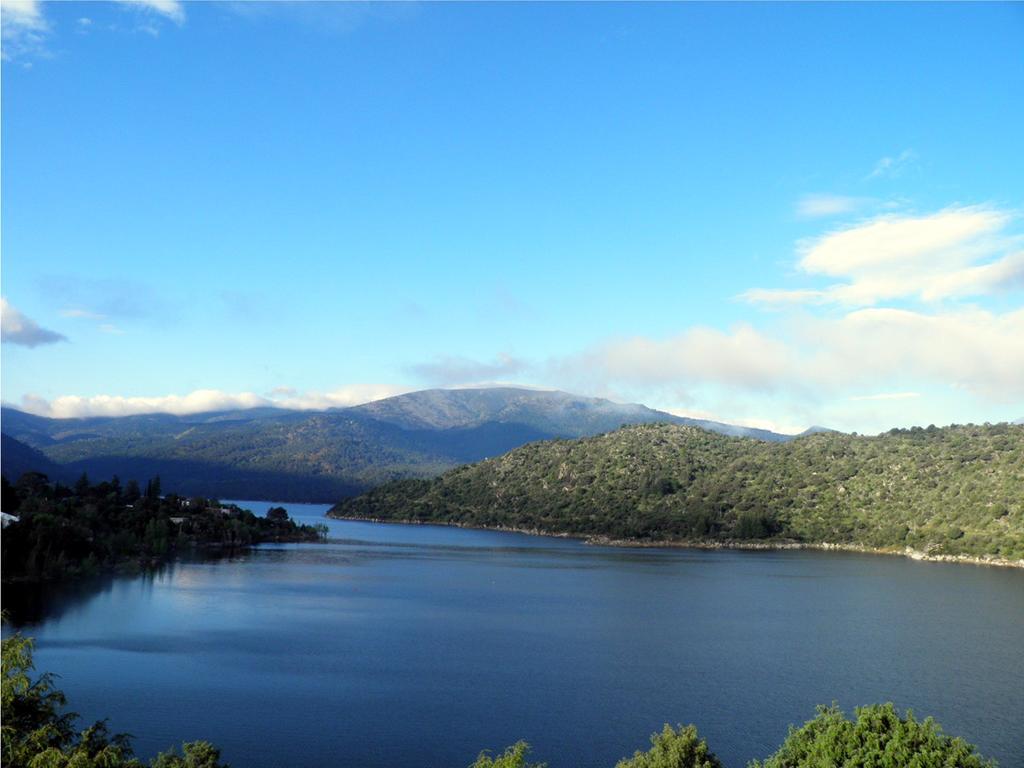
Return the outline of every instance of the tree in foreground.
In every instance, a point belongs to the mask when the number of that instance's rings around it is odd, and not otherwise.
[[[208,742],[201,741],[185,742],[182,746],[183,756],[177,755],[174,749],[158,754],[149,764],[150,768],[230,768],[225,764],[220,763],[220,750]]]
[[[909,710],[903,718],[892,703],[856,708],[853,720],[847,719],[837,705],[819,707],[817,716],[799,729],[791,728],[788,736],[777,752],[763,762],[753,761],[748,768],[845,768],[855,766],[869,768],[995,768],[996,763],[985,759],[976,753],[974,746],[957,737],[950,737],[930,718],[918,722]]]
[[[526,762],[526,756],[530,750],[530,746],[523,740],[505,749],[501,755],[492,758],[485,752],[481,752],[470,768],[546,768],[546,764],[531,764]]]
[[[16,634],[2,640],[2,706],[0,710],[0,738],[3,767],[8,768],[144,768],[144,764],[134,757],[129,737],[123,734],[110,735],[105,721],[98,722],[81,732],[75,732],[76,714],[62,711],[66,703],[65,695],[53,685],[53,675],[43,674],[33,680],[32,640]],[[220,762],[220,751],[206,741],[184,743],[181,757],[172,750],[157,756],[150,764],[151,768],[229,768]]]
[[[696,726],[692,725],[685,726],[679,725],[676,731],[670,725],[666,724],[661,732],[652,734],[651,738],[652,748],[646,752],[637,751],[632,758],[625,758],[618,763],[616,768],[723,768],[721,762],[709,749],[705,740],[699,737]]]

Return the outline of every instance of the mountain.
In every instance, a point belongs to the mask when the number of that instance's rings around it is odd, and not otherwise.
[[[579,437],[597,434],[628,424],[663,422],[698,426],[718,433],[774,441],[786,440],[789,436],[764,430],[711,421],[678,416],[637,404],[619,404],[603,398],[584,397],[558,391],[542,391],[508,387],[451,390],[437,389],[420,391],[376,401],[348,409],[349,413],[357,413],[407,429],[446,429],[475,427],[489,422],[524,425],[552,437]]]
[[[41,452],[21,442],[6,434],[0,434],[0,470],[3,476],[14,482],[23,474],[30,471],[40,472],[47,475],[52,480],[70,481],[71,475],[66,469],[58,465],[49,459]]]
[[[1024,427],[1009,424],[897,430],[873,438],[825,432],[776,443],[733,438],[686,426],[650,423],[578,440],[557,440],[525,445],[497,458],[452,470],[432,480],[407,480],[384,485],[361,496],[343,500],[330,511],[331,516],[513,528],[550,533],[659,542],[826,543],[898,550],[908,547],[929,553],[1024,560]]]
[[[53,420],[4,407],[2,414],[3,431],[66,468],[74,477],[85,471],[94,481],[118,474],[122,480],[161,476],[164,488],[181,494],[237,498],[265,498],[283,501],[334,501],[394,479],[432,477],[455,466],[500,454],[532,441],[595,435],[628,424],[660,422],[698,425],[708,429],[771,440],[784,440],[787,436],[720,423],[683,418],[644,407],[557,392],[502,388],[418,391],[354,407],[321,411],[295,411],[271,408],[214,412],[180,416],[164,414]]]

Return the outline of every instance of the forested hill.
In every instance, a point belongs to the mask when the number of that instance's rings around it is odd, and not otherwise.
[[[28,466],[54,477],[77,478],[84,472],[94,479],[134,479],[141,482],[159,474],[167,490],[185,495],[301,501],[334,501],[397,478],[429,478],[458,465],[498,455],[529,442],[552,438],[594,435],[628,424],[655,422],[692,423],[729,434],[743,434],[767,440],[784,440],[784,435],[714,422],[697,422],[634,404],[622,404],[564,393],[506,387],[414,392],[350,408],[311,412],[264,408],[183,415],[159,414],[71,419],[44,418],[5,407],[2,412],[2,431],[59,466]],[[27,466],[15,458],[31,454],[4,450],[2,472],[14,483]]]
[[[398,481],[335,505],[331,516],[439,522],[646,541],[830,543],[941,554],[1024,560],[1024,427],[1004,424],[897,430],[872,438],[824,431],[780,444],[728,437],[687,426],[655,424],[627,428],[590,438],[529,444],[494,459],[452,470],[433,480]]]
[[[0,434],[0,458],[2,458],[2,473],[4,477],[17,479],[27,472],[38,472],[47,475],[50,479],[68,482],[73,481],[72,474],[59,465],[50,460],[45,454],[5,434]]]

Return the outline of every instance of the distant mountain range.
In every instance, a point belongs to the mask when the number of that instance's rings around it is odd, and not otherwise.
[[[506,388],[419,391],[349,408],[309,411],[262,408],[177,416],[164,414],[53,420],[9,408],[2,409],[3,473],[12,481],[41,457],[50,462],[42,471],[65,478],[86,472],[94,481],[112,476],[142,481],[159,474],[166,490],[184,494],[226,498],[261,498],[285,501],[336,501],[394,479],[433,477],[453,467],[501,454],[527,443],[545,439],[586,437],[607,432],[626,424],[663,423],[696,426],[726,435],[750,437],[766,441],[784,441],[791,436],[711,421],[681,417],[641,406],[559,392]]]

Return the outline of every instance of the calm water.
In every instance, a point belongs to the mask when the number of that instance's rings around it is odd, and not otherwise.
[[[56,671],[74,709],[90,720],[109,716],[115,730],[133,733],[144,757],[188,738],[216,741],[235,768],[270,766],[465,767],[482,748],[498,749],[523,737],[552,768],[612,767],[665,722],[694,722],[730,768],[773,752],[791,724],[811,718],[816,704],[837,700],[843,707],[888,700],[935,718],[1008,768],[1024,765],[1024,572],[845,554],[713,552],[597,548],[566,540],[445,528],[332,521],[328,545],[267,545],[236,559],[176,564],[149,578],[122,578],[57,592],[38,602],[27,633],[37,638],[37,669]],[[325,507],[288,504],[292,513],[318,522]],[[17,609],[18,595],[5,594],[5,605]],[[249,502],[259,514],[269,505]]]

